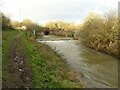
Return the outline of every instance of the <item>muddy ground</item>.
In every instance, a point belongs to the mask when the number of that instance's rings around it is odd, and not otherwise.
[[[13,40],[12,40],[8,50],[8,58],[7,62],[8,62],[7,66],[8,64],[7,69],[7,73],[8,73],[6,78],[3,79],[2,86],[4,88],[32,88],[34,87],[33,82],[32,74],[30,65],[28,61],[27,54],[21,39],[20,36],[21,38],[22,33],[20,34]]]

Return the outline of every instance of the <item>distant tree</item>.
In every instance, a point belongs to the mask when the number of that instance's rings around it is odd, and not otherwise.
[[[46,25],[46,27],[51,29],[54,30],[63,30],[67,31],[74,30],[75,26],[74,27],[74,23],[67,23],[63,21],[56,21],[52,22],[48,22]]]
[[[38,31],[42,30],[42,28],[39,24],[35,23],[28,19],[23,20],[21,23],[23,23],[21,24],[27,27],[27,30],[31,31],[34,30]]]
[[[26,19],[22,21],[22,25],[28,26],[34,23],[29,19]]]
[[[11,24],[14,29],[18,28],[19,26],[20,28],[20,22],[18,21],[12,21]]]
[[[11,22],[10,18],[5,15],[2,13],[0,13],[0,14],[2,17],[2,28],[3,30],[11,28]]]

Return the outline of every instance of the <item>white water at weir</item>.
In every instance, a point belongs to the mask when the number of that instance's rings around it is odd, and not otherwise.
[[[71,39],[71,40],[66,39],[62,38],[61,40],[55,39],[52,38],[52,42],[49,38],[49,41],[44,40],[46,39],[40,40],[38,38],[38,42],[47,44],[48,45],[60,55],[65,59],[72,69],[79,73],[80,73],[82,81],[86,83],[87,87],[89,87],[94,88],[92,87],[101,88],[113,88],[118,87],[118,60],[106,54],[101,53],[91,49],[85,47],[77,41]]]

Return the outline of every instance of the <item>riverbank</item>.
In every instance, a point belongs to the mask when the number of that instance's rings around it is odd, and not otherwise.
[[[114,44],[114,47],[109,45],[105,45],[104,43],[104,45],[96,41],[90,42],[86,42],[83,38],[83,40],[79,38],[78,37],[78,41],[79,41],[86,47],[94,50],[98,52],[104,53],[113,57],[114,58],[119,59],[118,52],[118,45],[116,44]]]
[[[39,43],[33,40],[31,42],[29,39],[29,32],[26,37],[26,35],[24,35],[23,39],[23,43],[25,43],[25,46],[29,55],[29,58],[31,65],[33,73],[35,86],[37,88],[42,87],[47,88],[45,87],[50,88],[82,88],[83,86],[83,85],[79,80],[79,78],[75,72],[71,70],[70,69],[66,62],[65,61],[61,59],[59,55],[54,52],[50,47],[44,44]],[[25,39],[26,38],[28,39]]]
[[[11,53],[10,52],[11,50],[9,47],[12,45],[14,49],[14,45],[15,46],[17,51],[20,52],[22,52],[21,50],[23,50],[23,53],[24,54],[20,53],[18,54],[23,55],[23,63],[24,61],[28,62],[25,66],[29,67],[30,75],[32,76],[31,79],[33,80],[29,80],[34,84],[32,86],[29,81],[28,85],[35,87],[33,88],[82,88],[85,86],[79,80],[79,78],[76,72],[72,71],[64,60],[57,54],[48,46],[44,44],[36,43],[38,42],[34,41],[34,36],[29,33],[24,31],[8,30],[7,31],[3,31],[3,46],[2,44],[3,50],[3,64],[3,73],[2,78],[4,83],[3,87],[10,87],[9,85],[11,84],[12,85],[16,85],[16,81],[18,84],[21,79],[17,79],[16,75],[17,76],[19,76],[19,74],[23,76],[25,75],[22,72],[21,74],[16,72],[14,72],[14,79],[7,83],[6,80],[11,77],[9,76],[13,77],[11,71],[8,67],[11,66],[12,70],[15,69],[16,71],[17,67],[16,69],[14,64],[16,60],[12,61],[13,63],[9,63],[9,58],[8,53],[10,53],[10,55],[10,58],[14,53],[18,53],[13,50],[13,53]],[[17,86],[24,87],[26,87],[24,83],[24,86],[21,82],[21,84]],[[19,36],[20,33],[22,33],[22,35],[16,40],[16,36]],[[15,40],[16,42],[13,43],[11,42]],[[23,69],[24,71],[24,68],[20,69],[17,70],[21,70],[20,71]],[[18,45],[19,47],[20,49],[18,49]],[[13,88],[15,87],[11,86]],[[21,49],[22,47],[23,49]],[[22,39],[19,39],[20,38]],[[21,43],[18,43],[19,42]],[[24,53],[25,52],[27,53]],[[21,59],[20,60],[21,62]],[[14,68],[13,67],[14,65]],[[7,85],[9,86],[6,86]]]
[[[64,58],[67,63],[71,68],[72,69],[80,74],[81,79],[87,84],[87,87],[92,88],[108,88],[117,87],[118,73],[118,62],[117,62],[118,60],[106,54],[98,52],[92,49],[86,47],[82,45],[79,41],[73,40],[69,40],[61,38],[61,40],[56,38],[56,37],[54,38],[49,36],[49,40],[46,39],[46,37],[45,35],[41,41],[41,39],[37,39],[37,40],[39,43],[43,43],[50,46],[53,50],[57,52],[62,58]]]
[[[118,41],[119,43],[118,34],[118,27],[119,29],[118,22],[118,16],[116,12],[111,10],[110,12],[109,10],[105,16],[103,16],[99,14],[92,14],[92,12],[90,18],[89,16],[85,19],[83,24],[80,29],[78,36],[78,40],[79,38],[84,45],[97,51],[103,52],[110,55],[115,57],[117,58],[119,57],[118,52]]]

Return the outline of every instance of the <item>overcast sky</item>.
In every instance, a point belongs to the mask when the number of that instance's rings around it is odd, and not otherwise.
[[[41,23],[45,23],[50,20],[63,20],[67,22],[75,22],[77,23],[82,21],[86,16],[89,12],[94,12],[103,13],[111,9],[117,9],[119,0],[2,0],[0,3],[1,5],[2,3],[1,9],[2,7],[2,12],[8,15],[9,15],[12,20],[20,20],[18,21],[25,19],[25,18],[30,19],[41,24]],[[20,8],[21,10],[21,17],[20,14]]]

